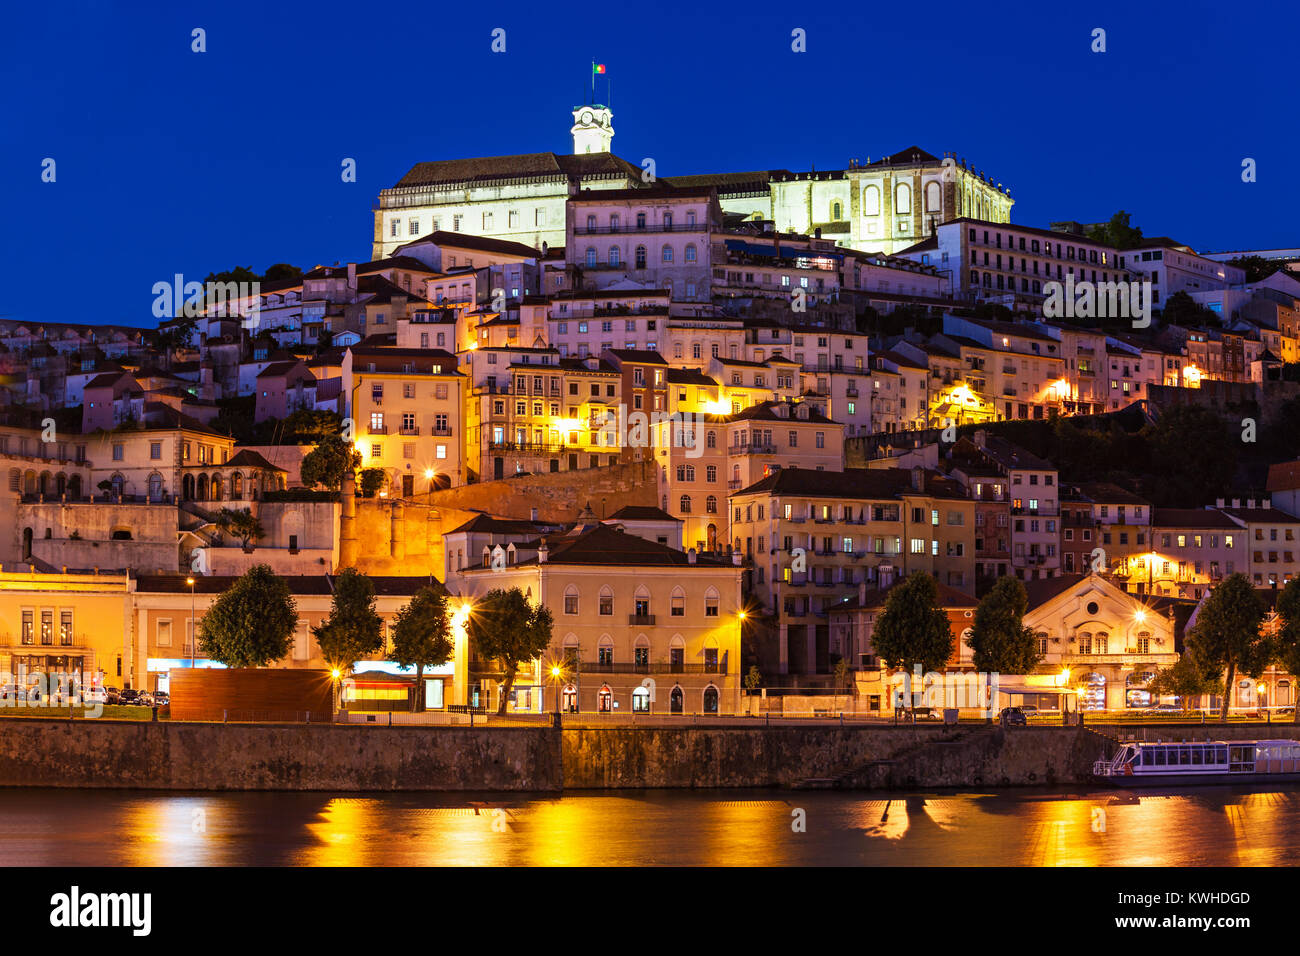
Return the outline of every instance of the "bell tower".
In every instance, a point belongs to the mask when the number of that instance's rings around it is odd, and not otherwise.
[[[602,105],[594,104],[575,107],[572,112],[574,120],[571,130],[574,154],[595,153],[609,153],[614,132],[612,125],[612,110]]]

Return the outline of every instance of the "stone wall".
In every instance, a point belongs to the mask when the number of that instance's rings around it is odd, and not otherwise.
[[[655,465],[652,461],[641,461],[575,471],[528,475],[459,486],[420,497],[432,506],[485,512],[500,516],[528,519],[532,508],[538,508],[539,520],[560,522],[573,520],[588,502],[598,517],[605,517],[625,506],[657,506]]]
[[[269,725],[4,718],[0,744],[0,786],[132,788],[191,790],[334,790],[549,791],[559,789],[560,761],[552,730],[540,727],[484,729],[297,725]]]

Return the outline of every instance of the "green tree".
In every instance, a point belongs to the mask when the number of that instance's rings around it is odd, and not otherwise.
[[[1206,694],[1223,694],[1223,684],[1216,674],[1208,671],[1196,658],[1195,654],[1189,650],[1185,650],[1176,663],[1157,672],[1147,685],[1148,692],[1156,696],[1176,696],[1183,702],[1185,709],[1188,700]]]
[[[225,283],[229,282],[242,283],[260,282],[261,277],[249,267],[238,267],[220,272],[210,272],[206,278],[204,283]]]
[[[744,685],[747,691],[751,694],[761,686],[762,680],[762,675],[757,665],[751,665],[744,678]]]
[[[368,498],[373,498],[386,482],[386,474],[383,468],[364,468],[359,474],[359,485],[362,496]]]
[[[889,590],[884,608],[876,622],[871,639],[874,650],[889,668],[911,673],[917,664],[924,673],[943,669],[952,655],[954,640],[946,611],[939,605],[937,583],[931,575],[917,571]],[[921,688],[913,688],[911,704],[914,710],[916,694]]]
[[[1025,674],[1032,671],[1039,659],[1033,632],[1024,623],[1028,600],[1026,590],[1020,580],[1012,577],[1004,577],[997,580],[988,593],[980,601],[975,613],[970,643],[973,653],[973,663],[978,672],[1005,674]]]
[[[1245,273],[1245,282],[1250,283],[1258,282],[1271,275],[1284,265],[1283,260],[1267,260],[1259,256],[1245,256],[1232,259],[1228,264],[1243,269]]]
[[[269,282],[287,279],[296,279],[301,277],[303,273],[301,268],[285,263],[277,263],[268,267],[262,277],[263,281]]]
[[[1215,328],[1222,326],[1222,318],[1218,313],[1195,302],[1186,291],[1178,291],[1169,296],[1161,310],[1161,321],[1168,325],[1177,325],[1186,327]]]
[[[265,537],[265,532],[258,517],[252,514],[250,508],[234,509],[223,507],[217,518],[217,524],[224,531],[240,539],[242,548],[248,549],[250,542]]]
[[[355,472],[361,465],[361,454],[338,435],[324,435],[303,459],[301,466],[301,481],[309,488],[319,485],[331,491],[338,491],[345,477]]]
[[[402,667],[416,667],[416,682],[411,704],[412,712],[424,711],[423,676],[425,668],[441,665],[451,658],[454,648],[450,635],[451,629],[447,613],[446,592],[430,585],[421,588],[397,614],[393,625],[391,658]]]
[[[1276,603],[1276,611],[1281,620],[1280,625],[1273,639],[1272,656],[1292,675],[1300,675],[1300,577],[1292,577],[1278,595]],[[1293,722],[1300,723],[1300,707],[1296,707]]]
[[[1266,606],[1245,574],[1237,572],[1229,576],[1213,589],[1196,612],[1196,622],[1186,634],[1185,644],[1205,667],[1215,673],[1224,673],[1225,692],[1222,701],[1220,718],[1226,720],[1234,682],[1239,673],[1258,679],[1269,662],[1274,650],[1272,640],[1260,632]]]
[[[1135,248],[1143,243],[1143,234],[1141,228],[1132,226],[1130,213],[1120,209],[1107,223],[1095,226],[1088,233],[1089,237],[1120,250]]]
[[[550,644],[553,620],[550,610],[542,604],[532,606],[519,588],[493,589],[475,604],[466,622],[466,631],[481,658],[498,661],[503,670],[498,715],[505,714],[509,694],[520,664],[536,659]]]
[[[378,651],[383,645],[382,620],[374,608],[374,587],[369,578],[354,568],[346,568],[334,578],[331,610],[328,617],[312,629],[325,660],[335,670],[346,671],[354,662]]]
[[[205,656],[231,667],[262,667],[279,660],[288,653],[298,620],[297,609],[287,582],[274,574],[267,565],[258,565],[251,568],[214,602],[198,623],[199,648]]]

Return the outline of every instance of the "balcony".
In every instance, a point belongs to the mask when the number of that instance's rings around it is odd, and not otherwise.
[[[630,614],[628,620],[629,626],[654,626],[656,622],[656,617],[652,614]]]
[[[370,425],[368,429],[368,434],[373,435],[386,435],[388,432],[387,426],[382,426]]]
[[[449,427],[435,427],[431,430],[431,434],[435,437],[452,437],[453,430]]]
[[[725,661],[712,663],[661,662],[640,664],[632,662],[582,663],[577,668],[579,674],[717,674],[724,675],[728,674],[728,666]]]
[[[591,235],[629,235],[680,232],[706,232],[708,227],[707,223],[673,223],[671,224],[648,224],[643,227],[632,226],[627,228],[621,226],[573,226],[573,232],[574,236]]]
[[[734,445],[730,447],[730,452],[734,454],[752,455],[765,454],[775,454],[777,450],[775,444],[769,443],[750,443],[743,445]]]
[[[563,452],[567,446],[555,444],[520,442],[494,442],[489,442],[489,449],[493,451],[512,451],[530,453],[541,453],[546,454]],[[573,446],[575,450],[580,450],[579,446]]]
[[[418,426],[413,426],[411,427],[403,427],[399,429],[399,434],[403,436],[417,436],[420,434],[420,430]]]

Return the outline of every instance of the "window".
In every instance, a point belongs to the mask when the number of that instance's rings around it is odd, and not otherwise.
[[[607,586],[602,588],[599,597],[598,612],[600,616],[612,616],[613,612],[613,594],[610,588]]]
[[[574,615],[578,614],[578,592],[576,587],[571,585],[565,589],[564,598],[564,613],[567,615]]]
[[[673,248],[669,245],[665,244],[662,248],[662,261],[665,263],[673,263]]]

